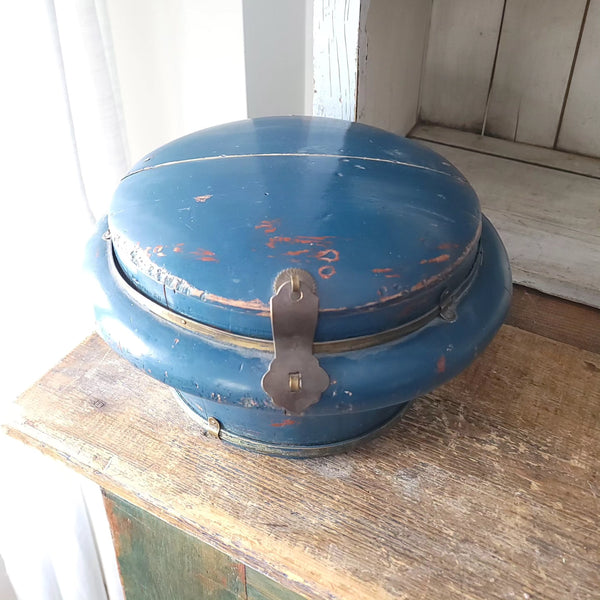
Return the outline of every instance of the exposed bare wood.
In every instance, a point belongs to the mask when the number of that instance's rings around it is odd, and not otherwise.
[[[505,325],[487,351],[457,379],[417,401],[401,424],[380,438],[345,456],[298,461],[270,458],[231,448],[202,435],[199,428],[175,402],[169,389],[134,369],[93,335],[19,399],[7,423],[8,433],[62,460],[116,494],[306,596],[333,599],[463,598],[594,598],[600,588],[599,470],[600,452],[600,356]]]

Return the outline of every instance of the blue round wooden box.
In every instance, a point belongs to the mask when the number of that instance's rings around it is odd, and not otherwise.
[[[255,451],[291,457],[311,456],[343,450],[382,431],[402,415],[412,400],[457,375],[485,348],[501,325],[511,301],[511,277],[506,252],[494,228],[482,214],[477,196],[463,176],[444,158],[417,143],[373,127],[333,119],[302,117],[272,117],[237,122],[200,131],[165,145],[143,158],[121,179],[108,214],[88,244],[86,264],[95,284],[95,313],[98,330],[111,347],[149,375],[169,385],[211,435]]]

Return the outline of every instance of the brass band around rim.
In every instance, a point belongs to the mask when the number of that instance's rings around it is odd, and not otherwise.
[[[167,322],[220,343],[271,353],[275,352],[272,340],[246,336],[226,331],[200,322],[169,309],[149,298],[131,286],[123,276],[116,264],[110,234],[105,238],[109,246],[107,253],[109,268],[114,279],[120,288],[131,300],[151,313]],[[397,340],[410,334],[440,316],[440,306],[436,306],[428,312],[409,322],[388,330],[368,335],[329,341],[313,342],[313,354],[333,354],[364,349]],[[452,294],[454,300],[457,304],[473,284],[481,262],[481,249],[479,249],[476,259],[468,275]]]

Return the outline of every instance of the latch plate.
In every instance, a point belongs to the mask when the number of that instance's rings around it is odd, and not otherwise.
[[[291,414],[299,414],[318,401],[329,385],[329,377],[314,355],[312,349],[317,322],[319,301],[314,280],[308,272],[298,269],[289,269],[279,274],[275,283],[275,293],[270,300],[274,350],[274,358],[262,380],[262,388],[272,399],[275,405],[282,407]]]

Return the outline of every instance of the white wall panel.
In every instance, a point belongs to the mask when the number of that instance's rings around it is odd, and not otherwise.
[[[420,81],[431,12],[431,2],[421,0],[372,0],[363,4],[361,11],[361,29],[359,59],[358,98],[358,121],[377,126],[401,134],[406,134],[415,124],[417,120]]]
[[[423,78],[420,117],[423,121],[479,132],[482,126],[500,28],[504,0],[433,0],[430,34]]]
[[[574,152],[600,157],[600,0],[591,0],[574,72],[558,141],[558,148]]]
[[[491,92],[486,129],[486,133],[500,137],[537,145],[553,147],[570,71],[585,7],[585,0],[507,0],[494,79]]]

